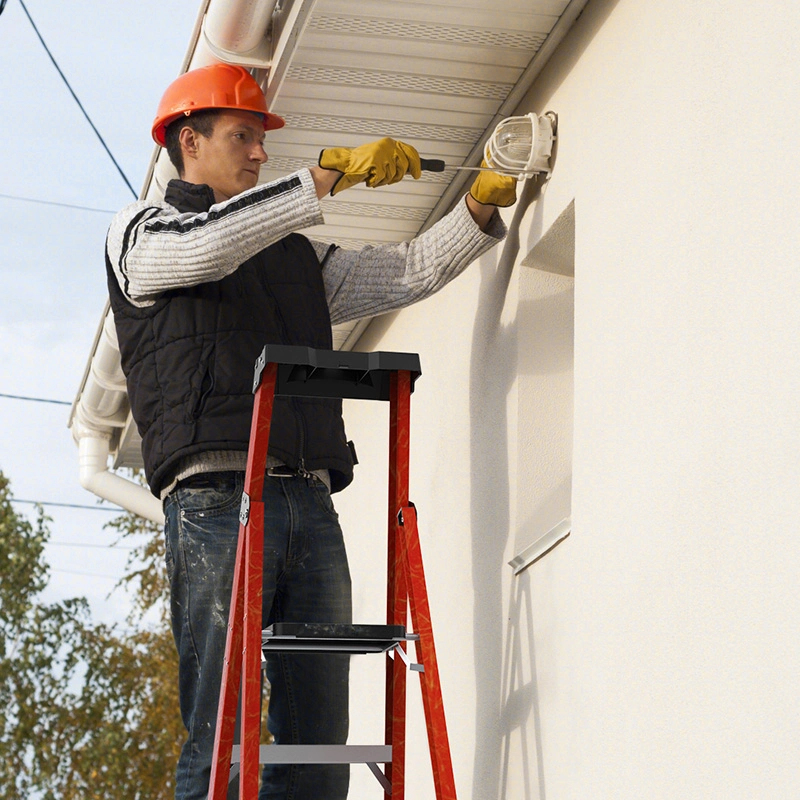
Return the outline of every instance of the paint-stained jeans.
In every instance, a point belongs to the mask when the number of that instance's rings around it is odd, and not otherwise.
[[[195,476],[179,486],[165,499],[167,567],[171,588],[172,626],[180,662],[179,681],[181,713],[189,735],[180,756],[176,780],[176,800],[205,800],[208,789],[239,523],[238,517],[244,478],[243,473],[230,472]],[[351,622],[350,578],[341,529],[327,487],[317,479],[266,477],[264,490],[265,530],[263,622]],[[347,738],[349,655],[271,654],[266,668],[271,690],[268,727],[278,744],[344,744]],[[258,800],[343,800],[348,795],[349,765],[266,765]]]

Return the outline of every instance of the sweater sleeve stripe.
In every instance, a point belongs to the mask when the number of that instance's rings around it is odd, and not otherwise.
[[[245,261],[290,233],[323,222],[322,214],[312,176],[308,170],[301,170],[292,176],[256,187],[200,213],[182,213],[166,202],[140,201],[122,210],[112,221],[107,241],[108,253],[120,286],[131,303],[138,307],[149,307],[166,291],[221,279],[233,272]]]
[[[277,183],[264,185],[258,189],[241,195],[234,201],[212,209],[204,214],[193,216],[188,219],[176,218],[169,220],[155,220],[148,223],[146,227],[148,233],[168,233],[185,234],[219,222],[230,216],[236,215],[268,200],[277,198],[301,187],[301,181],[296,175]]]
[[[126,227],[124,232],[118,265],[118,273],[123,279],[123,284],[121,287],[125,295],[130,299],[130,294],[129,289],[130,283],[126,263],[126,257],[129,250],[135,243],[139,228],[139,224],[146,218],[151,217],[158,213],[159,208],[147,207],[134,216],[130,222]]]

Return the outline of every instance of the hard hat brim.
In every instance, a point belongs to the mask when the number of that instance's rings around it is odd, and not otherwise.
[[[187,118],[194,112],[205,110],[216,110],[220,111],[231,110],[248,110],[262,118],[263,126],[265,131],[280,129],[285,126],[285,120],[278,115],[271,112],[265,112],[255,109],[243,109],[240,107],[228,107],[209,106],[204,108],[196,108],[191,112],[181,112],[174,115],[163,120],[158,120],[154,125],[151,132],[153,140],[160,146],[165,147],[166,143],[165,139],[166,131],[170,124],[181,118]]]

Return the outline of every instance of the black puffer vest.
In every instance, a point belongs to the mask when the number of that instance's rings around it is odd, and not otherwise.
[[[153,494],[159,496],[182,458],[204,452],[248,449],[253,402],[252,385],[255,361],[266,343],[287,344],[326,349],[332,348],[332,333],[319,260],[308,239],[293,233],[242,264],[235,272],[219,281],[168,291],[150,308],[136,308],[125,297],[107,260],[108,285],[132,413],[143,441],[142,449],[146,476]],[[332,491],[340,491],[352,481],[353,461],[344,431],[340,400],[275,397],[268,453],[293,468],[330,469]],[[214,201],[210,188],[172,180],[164,199],[183,213],[206,211]]]

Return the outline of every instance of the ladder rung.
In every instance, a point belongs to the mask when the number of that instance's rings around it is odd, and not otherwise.
[[[401,625],[359,625],[335,623],[275,623],[262,631],[262,647],[264,651],[283,652],[342,652],[355,654],[378,653],[393,649],[401,642],[418,640],[418,635],[406,633],[405,627]]]
[[[392,763],[392,745],[274,745],[261,745],[259,749],[259,763],[264,764],[321,764],[344,763]],[[240,759],[240,745],[232,745],[231,763],[238,763]]]

